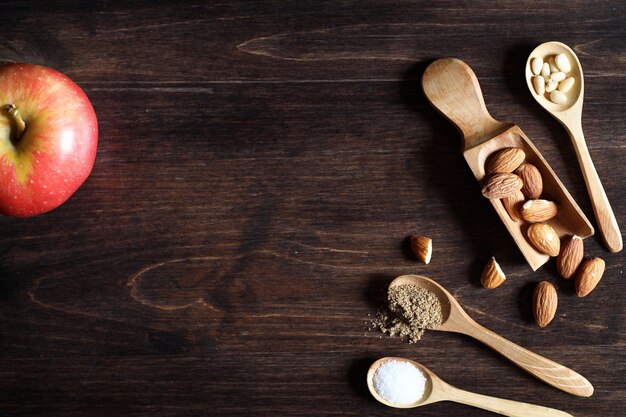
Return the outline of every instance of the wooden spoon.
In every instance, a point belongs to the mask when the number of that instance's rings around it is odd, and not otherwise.
[[[433,330],[461,333],[469,336],[487,345],[510,360],[515,364],[539,379],[556,388],[571,394],[583,397],[588,397],[592,395],[594,390],[590,382],[582,376],[574,371],[546,358],[542,357],[513,343],[480,325],[470,318],[453,296],[436,282],[424,276],[412,275],[402,275],[391,281],[390,288],[397,286],[410,284],[417,285],[435,294],[442,305],[442,324]]]
[[[572,415],[559,410],[531,404],[503,399],[474,393],[459,389],[448,384],[427,368],[419,363],[408,359],[393,357],[386,357],[376,361],[370,366],[367,376],[367,384],[370,391],[376,400],[388,406],[398,408],[413,408],[441,401],[451,401],[479,408],[510,417],[572,417]],[[411,364],[420,370],[427,379],[425,392],[421,399],[411,404],[396,404],[388,401],[379,394],[374,385],[374,376],[379,367],[389,361],[401,361]]]
[[[584,79],[581,65],[577,56],[568,46],[562,43],[553,41],[541,44],[533,50],[528,59],[526,67],[526,80],[532,95],[541,106],[564,126],[569,135],[574,146],[585,181],[599,229],[607,248],[614,253],[621,251],[623,247],[622,237],[616,219],[587,148],[582,129],[582,113],[584,90]],[[532,82],[533,75],[530,66],[530,62],[534,57],[539,57],[546,61],[548,57],[557,55],[561,53],[565,54],[572,65],[572,69],[567,75],[575,79],[574,87],[566,95],[568,100],[563,104],[555,104],[544,95],[536,94]]]
[[[485,175],[484,164],[488,156],[497,150],[508,147],[521,147],[526,154],[526,161],[536,166],[542,175],[544,188],[542,198],[556,202],[559,206],[559,214],[548,222],[560,236],[575,235],[585,238],[593,234],[593,227],[546,161],[520,128],[513,124],[500,122],[493,119],[486,109],[478,80],[470,67],[460,60],[452,58],[442,58],[430,64],[423,74],[422,83],[425,94],[430,103],[457,127],[464,139],[463,155],[478,181],[482,181]],[[529,264],[534,271],[548,261],[549,256],[539,252],[527,239],[526,234],[529,225],[512,220],[500,200],[490,200],[493,206]]]

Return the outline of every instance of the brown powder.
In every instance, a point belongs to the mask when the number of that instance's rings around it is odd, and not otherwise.
[[[414,343],[421,339],[425,329],[434,329],[442,323],[442,307],[435,294],[417,285],[411,284],[390,287],[387,296],[387,306],[380,309],[372,323],[373,327],[393,337],[407,338],[409,343]]]

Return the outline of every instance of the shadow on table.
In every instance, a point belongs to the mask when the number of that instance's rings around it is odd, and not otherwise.
[[[391,281],[397,277],[389,274],[369,274],[365,297],[370,307],[374,309],[377,309],[387,304],[387,290]]]
[[[0,265],[0,302],[4,304],[14,301],[17,294],[22,291],[24,286],[24,282],[14,275],[9,272],[4,267]]]
[[[367,384],[367,373],[371,364],[380,358],[368,357],[364,357],[354,361],[349,368],[348,373],[348,379],[352,390],[360,397],[369,399],[372,402],[377,402],[370,393]]]

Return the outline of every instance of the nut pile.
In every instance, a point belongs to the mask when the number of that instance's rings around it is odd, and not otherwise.
[[[576,292],[579,297],[585,297],[596,287],[602,277],[605,267],[605,262],[600,258],[590,258],[583,261],[583,242],[581,238],[575,235],[566,239],[557,258],[557,269],[560,275],[566,279],[570,279],[576,274],[575,286]],[[558,303],[557,293],[555,287],[550,283],[546,281],[542,281],[535,288],[532,301],[534,317],[537,324],[541,327],[545,327],[551,322],[555,315]]]
[[[578,236],[565,236],[562,240],[552,226],[545,222],[559,215],[559,207],[557,203],[541,198],[543,191],[543,180],[539,169],[527,161],[525,151],[518,147],[508,147],[493,152],[485,161],[485,176],[481,194],[492,200],[499,198],[513,222],[528,222],[527,237],[531,244],[540,252],[556,258],[557,271],[565,280],[575,278],[575,287],[578,297],[585,297],[597,286],[605,270],[605,262],[598,257],[584,259],[584,241]],[[433,328],[423,323],[408,323],[412,321],[397,306],[402,305],[390,295],[390,309],[379,313],[373,323],[374,327],[393,336],[408,337],[410,342],[415,342],[421,337],[424,328]],[[532,301],[533,311],[536,323],[541,327],[545,327],[554,319],[558,304],[557,289],[549,281],[541,281],[535,288]],[[482,286],[488,289],[494,289],[506,282],[506,276],[496,260],[493,256],[482,270],[481,281]],[[430,262],[433,250],[432,239],[426,236],[412,235],[410,239],[410,246],[415,256],[425,264]]]
[[[568,58],[565,54],[561,53],[554,56],[547,57],[545,60],[540,57],[533,58],[530,62],[530,68],[533,75],[532,80],[533,87],[537,95],[544,95],[556,104],[565,104],[567,101],[567,94],[572,88],[576,82],[575,77],[567,75],[572,71],[572,66]]]
[[[562,242],[554,228],[545,222],[557,216],[560,209],[555,202],[540,198],[543,191],[543,182],[541,174],[537,167],[525,161],[527,157],[521,148],[509,147],[497,151],[488,157],[485,164],[486,174],[482,190],[483,195],[490,199],[500,199],[508,214],[514,222],[524,221],[530,224],[527,231],[527,238],[538,251],[556,258],[557,271],[565,279],[575,278],[576,293],[580,297],[585,297],[597,286],[604,272],[605,262],[599,258],[591,258],[584,260],[584,247],[582,239],[577,235],[565,237]],[[559,302],[555,287],[547,281],[542,281],[536,286],[533,297],[533,309],[535,320],[540,327],[546,327],[554,317]],[[496,261],[493,257],[485,267],[482,274],[481,283],[486,288],[497,288],[507,279]]]
[[[511,218],[515,222],[524,221],[531,224],[527,233],[528,238],[535,248],[542,253],[552,256],[558,256],[560,249],[560,240],[553,228],[545,222],[557,216],[559,209],[555,202],[540,198],[543,191],[543,181],[539,169],[531,163],[525,162],[526,156],[522,148],[515,147],[509,147],[498,150],[488,157],[485,164],[486,177],[483,184],[482,193],[487,199],[501,199],[504,207]]]

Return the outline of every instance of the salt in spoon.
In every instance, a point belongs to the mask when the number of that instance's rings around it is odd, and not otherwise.
[[[582,397],[590,397],[593,393],[594,389],[590,382],[581,375],[570,369],[521,347],[476,323],[463,309],[456,299],[444,288],[433,280],[423,276],[413,275],[402,275],[393,280],[389,287],[413,284],[432,292],[440,302],[442,309],[442,324],[432,330],[453,332],[467,335],[485,344],[504,356],[521,368],[550,385],[565,392]]]
[[[570,137],[576,152],[590,198],[593,210],[603,239],[610,252],[615,253],[621,251],[623,247],[622,237],[614,214],[589,153],[582,130],[582,113],[584,90],[584,79],[581,65],[577,56],[573,50],[563,43],[552,41],[541,44],[534,49],[527,60],[525,74],[528,87],[532,95],[541,106],[564,126]],[[572,65],[568,76],[573,77],[575,82],[572,88],[566,95],[567,101],[562,104],[553,103],[545,94],[538,95],[533,86],[533,75],[530,64],[533,58],[540,58],[545,62],[549,57],[564,54]]]
[[[419,363],[408,359],[395,357],[387,357],[378,360],[371,365],[367,374],[367,384],[370,391],[376,400],[388,406],[398,408],[413,408],[441,401],[451,401],[479,408],[510,417],[573,417],[572,415],[559,410],[531,404],[498,398],[474,393],[459,389],[448,384],[427,368]],[[398,404],[388,401],[379,394],[374,384],[374,375],[381,365],[390,361],[399,361],[409,363],[422,372],[426,379],[425,391],[421,399],[409,404]]]

